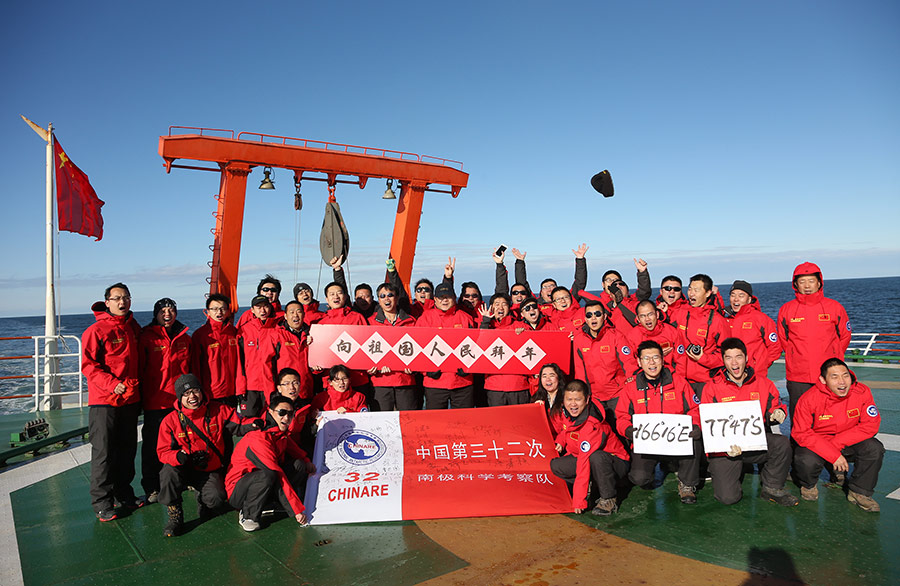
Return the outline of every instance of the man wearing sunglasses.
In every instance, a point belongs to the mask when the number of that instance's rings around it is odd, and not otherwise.
[[[286,513],[303,526],[308,523],[302,498],[305,491],[305,482],[308,475],[315,472],[315,467],[301,448],[290,438],[288,433],[294,412],[292,400],[275,392],[271,397],[263,428],[249,433],[237,444],[225,480],[225,485],[230,505],[239,510],[239,524],[243,530],[250,532],[260,529],[260,522],[263,510],[270,502],[277,499]]]
[[[651,286],[649,273],[647,269],[647,264],[643,259],[635,258],[634,263],[637,273],[638,290],[634,293],[629,295],[629,288],[616,270],[609,270],[605,272],[602,279],[603,291],[599,297],[600,302],[605,306],[609,314],[609,319],[623,334],[636,325],[636,307],[639,302],[650,298],[651,292]]]
[[[282,288],[280,280],[270,274],[266,274],[261,280],[258,285],[256,295],[265,297],[269,302],[272,308],[271,315],[277,323],[283,316],[284,312],[280,303],[279,298]],[[242,326],[254,317],[252,307],[242,314],[235,326],[240,330]]]
[[[683,318],[683,314],[687,311],[688,304],[683,294],[682,287],[682,280],[678,277],[674,275],[668,275],[662,279],[659,293],[656,300],[657,307],[663,315],[663,319],[670,324],[674,324],[679,323],[679,318]]]
[[[387,366],[379,368],[373,367],[368,371],[373,387],[373,410],[385,411],[400,410],[414,410],[418,408],[415,378],[409,369],[394,372]],[[378,309],[369,319],[369,324],[388,327],[410,327],[415,325],[416,320],[400,307],[400,295],[397,287],[389,283],[383,283],[377,287]]]
[[[619,391],[626,379],[623,367],[625,356],[630,353],[623,335],[609,321],[606,309],[599,301],[590,299],[584,309],[584,324],[574,335],[573,345],[574,357],[574,378],[587,382],[593,402],[607,414],[607,419],[615,429],[615,409]]]

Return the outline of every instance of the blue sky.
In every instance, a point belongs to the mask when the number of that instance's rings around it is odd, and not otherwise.
[[[463,161],[471,180],[456,201],[443,194],[426,195],[413,277],[438,278],[448,255],[456,256],[458,280],[474,280],[490,291],[493,281],[492,249],[502,242],[526,251],[531,282],[550,276],[570,283],[573,247],[588,243],[589,288],[597,288],[602,271],[616,267],[634,286],[632,256],[647,259],[655,286],[663,275],[708,272],[716,282],[787,280],[798,261],[814,260],[827,278],[900,275],[900,69],[900,6],[895,2],[380,2],[162,2],[6,3],[0,31],[0,72],[6,88],[0,95],[0,198],[6,222],[1,233],[0,316],[43,313],[44,147],[18,114],[44,125],[52,121],[65,151],[88,175],[105,205],[105,236],[101,242],[65,232],[60,237],[60,307],[64,313],[84,313],[107,285],[121,279],[131,286],[136,310],[150,309],[155,298],[171,295],[183,307],[200,307],[206,292],[217,175],[177,169],[167,176],[157,153],[158,139],[172,125],[224,128],[417,152]],[[290,173],[275,169],[276,191],[258,191],[261,169],[249,177],[238,299],[246,305],[261,274],[272,271],[289,286],[297,279],[324,286],[331,276],[318,257],[318,236],[327,193],[324,184],[305,184],[298,242]],[[337,194],[351,235],[350,282],[381,280],[396,204],[381,200],[384,184],[373,180],[365,190],[340,185]],[[616,197],[604,200],[590,188],[589,178],[608,167],[616,184]]]

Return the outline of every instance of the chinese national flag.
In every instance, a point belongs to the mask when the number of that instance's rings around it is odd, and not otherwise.
[[[105,204],[97,196],[86,174],[70,161],[60,144],[54,137],[54,157],[55,165],[59,229],[96,237],[97,242],[102,239],[103,231],[103,219],[101,213],[101,207]]]

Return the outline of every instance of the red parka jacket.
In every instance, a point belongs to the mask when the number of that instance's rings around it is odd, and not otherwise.
[[[309,369],[308,358],[308,335],[306,331],[295,332],[288,327],[286,323],[282,321],[269,332],[268,341],[272,345],[273,369],[275,375],[284,368],[291,368],[297,371],[300,376],[299,399],[311,399],[313,392],[313,378]]]
[[[846,397],[839,397],[820,382],[801,396],[796,406],[792,426],[791,436],[798,444],[811,450],[832,464],[841,456],[842,449],[873,437],[879,432],[881,417],[869,387],[857,381],[855,375],[851,372],[853,383]]]
[[[349,412],[364,412],[368,411],[365,401],[365,396],[361,393],[351,390],[340,392],[329,386],[326,390],[315,395],[312,401],[312,411],[334,411],[343,406]]]
[[[636,373],[634,377],[630,377],[620,392],[616,408],[616,426],[620,435],[626,436],[628,428],[633,426],[632,415],[648,413],[664,414],[691,415],[693,425],[700,425],[698,405],[693,391],[684,378],[664,367],[655,381],[648,381],[643,371]]]
[[[623,348],[627,348],[624,336],[607,322],[602,327],[596,338],[592,337],[586,324],[575,333],[573,342],[574,364],[574,377],[587,382],[591,393],[592,401],[599,406],[599,401],[605,401],[616,397],[626,378],[623,366],[625,356]]]
[[[245,378],[239,377],[240,365],[240,343],[237,330],[231,323],[214,321],[210,319],[194,333],[191,340],[192,344],[191,354],[192,368],[191,372],[199,378],[203,386],[204,391],[208,390],[214,399],[220,399],[246,393]]]
[[[270,317],[264,322],[255,318],[248,322],[240,330],[242,367],[241,371],[244,381],[239,381],[238,386],[245,384],[247,391],[261,391],[267,397],[275,388],[273,368],[274,360],[274,347],[270,339],[276,325],[276,320]]]
[[[572,304],[564,310],[559,310],[553,309],[549,316],[550,325],[551,329],[555,331],[574,332],[580,330],[585,323],[584,308],[573,300]]]
[[[189,455],[194,452],[207,451],[209,461],[203,471],[214,471],[224,467],[227,463],[221,461],[219,457],[185,420],[188,419],[205,434],[221,454],[225,454],[225,432],[236,436],[242,428],[234,409],[216,401],[205,400],[197,409],[189,409],[182,406],[179,401],[175,401],[175,410],[167,415],[161,422],[157,445],[157,455],[161,463],[178,466],[177,456],[180,451]]]
[[[711,297],[708,303],[700,307],[689,307],[684,316],[684,323],[679,323],[678,327],[687,355],[687,347],[692,344],[702,346],[703,353],[699,361],[686,356],[685,361],[686,368],[685,377],[692,382],[706,382],[710,380],[709,371],[722,365],[721,353],[719,347],[723,340],[728,337],[728,327],[723,316],[719,313]]]
[[[724,367],[714,370],[710,381],[704,388],[703,392],[702,403],[717,403],[737,401],[759,401],[765,425],[769,422],[772,413],[779,408],[787,414],[788,410],[781,400],[779,393],[774,383],[766,377],[758,375],[751,366],[747,366],[745,371],[748,375],[740,386],[735,383],[727,375]]]
[[[89,395],[89,406],[120,406],[141,401],[138,378],[139,370],[139,348],[138,343],[140,328],[130,311],[124,316],[114,316],[107,311],[105,303],[101,301],[93,304],[91,309],[94,313],[96,322],[87,328],[82,336],[82,372],[87,380]],[[124,383],[127,389],[123,395],[115,395],[114,390],[119,383]]]
[[[747,347],[747,364],[753,368],[758,376],[763,378],[767,377],[768,369],[774,361],[780,357],[782,349],[778,339],[775,322],[761,311],[757,297],[752,297],[750,303],[741,307],[738,312],[730,317],[726,316],[726,321],[730,329],[730,336],[741,339]]]
[[[590,455],[599,448],[625,461],[631,459],[623,445],[607,422],[603,420],[602,411],[589,403],[576,419],[566,413],[561,430],[554,441],[564,448],[564,452],[577,458],[575,482],[573,488],[573,508],[580,509],[586,508],[588,487],[591,475],[589,460]]]
[[[186,326],[177,320],[173,326],[173,334],[170,338],[164,326],[155,323],[144,327],[139,338],[140,353],[139,357],[142,402],[144,410],[158,410],[170,408],[175,398],[174,384],[179,376],[190,372],[191,364],[191,337]]]
[[[624,362],[625,371],[627,375],[634,374],[639,367],[637,352],[638,346],[645,341],[650,340],[658,342],[663,350],[665,365],[673,372],[683,377],[686,371],[685,347],[681,336],[676,328],[660,320],[652,330],[647,330],[643,325],[639,324],[627,331],[625,335],[625,340],[630,351],[625,355]]]
[[[796,298],[784,304],[779,310],[777,322],[777,335],[785,352],[786,379],[795,382],[816,383],[822,363],[829,358],[843,358],[849,345],[852,329],[846,312],[842,305],[834,300],[824,297],[824,284],[821,271],[817,265],[807,262],[797,266],[794,271],[794,280],[801,275],[816,275],[823,286],[815,293],[806,296],[799,293],[794,285]]]
[[[273,421],[267,417],[266,429],[249,432],[236,444],[225,480],[226,491],[230,499],[238,481],[247,474],[257,469],[270,471],[277,475],[280,487],[284,493],[291,507],[294,516],[304,511],[305,507],[286,475],[282,467],[288,458],[309,462],[307,455],[289,436],[289,431],[281,432]]]

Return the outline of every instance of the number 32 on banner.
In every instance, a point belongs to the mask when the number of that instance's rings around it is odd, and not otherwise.
[[[344,481],[349,483],[356,482],[362,480],[363,482],[378,481],[380,474],[377,472],[367,472],[361,477],[360,473],[356,472],[350,472],[345,476]]]

